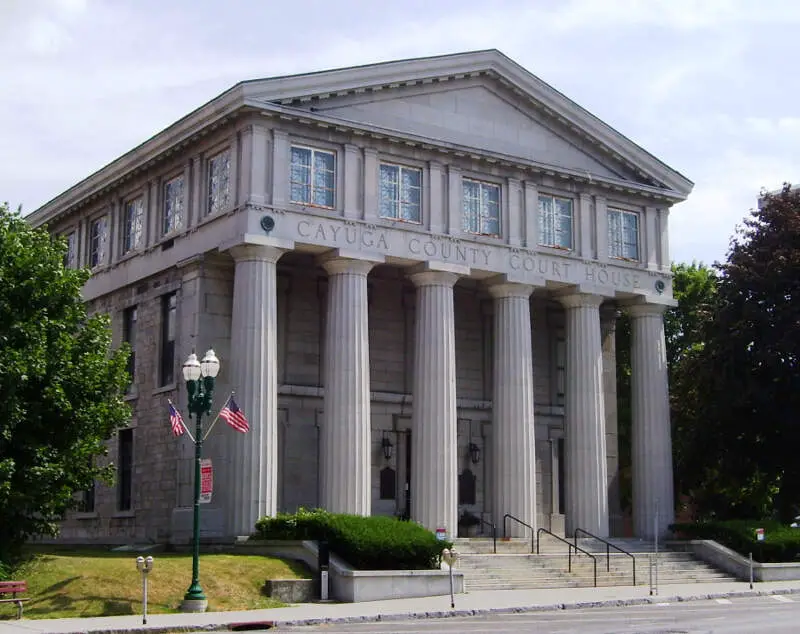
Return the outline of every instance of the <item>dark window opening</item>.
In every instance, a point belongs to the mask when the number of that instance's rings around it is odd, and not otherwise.
[[[133,456],[133,429],[124,429],[119,432],[118,445],[118,479],[117,483],[118,491],[118,511],[129,511],[132,507],[132,478]]]
[[[473,505],[476,503],[476,477],[468,467],[458,476],[458,504]]]
[[[123,315],[123,340],[129,344],[130,348],[130,355],[128,359],[127,368],[129,376],[129,382],[128,390],[135,383],[136,351],[136,341],[138,314],[137,307],[133,306],[124,310]]]
[[[380,500],[391,500],[396,498],[396,474],[395,470],[387,466],[380,471]]]
[[[174,364],[176,329],[177,297],[175,293],[171,293],[162,297],[162,322],[159,383],[161,387],[167,385],[174,383]]]

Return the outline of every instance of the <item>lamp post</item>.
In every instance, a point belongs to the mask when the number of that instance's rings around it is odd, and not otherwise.
[[[194,414],[196,423],[193,526],[193,559],[192,580],[181,605],[181,610],[185,612],[203,612],[207,607],[207,600],[200,585],[199,576],[200,527],[199,523],[200,505],[202,443],[202,415],[210,413],[215,380],[220,368],[220,363],[213,350],[208,350],[200,362],[194,353],[190,354],[183,366],[183,376],[187,386],[189,418]]]

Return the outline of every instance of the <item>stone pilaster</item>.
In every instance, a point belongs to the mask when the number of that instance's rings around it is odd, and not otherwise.
[[[494,521],[497,527],[503,527],[503,516],[507,513],[536,528],[535,455],[532,350],[530,304],[531,286],[512,283],[492,285],[489,290],[494,298],[494,370],[493,419],[494,457],[493,461]],[[518,523],[509,521],[507,536],[530,537],[531,531]]]
[[[250,535],[259,516],[275,516],[277,505],[277,386],[276,295],[276,263],[285,250],[281,248],[252,244],[231,248],[235,263],[231,348],[231,384],[237,404],[248,419],[250,430],[244,434],[230,430],[229,443],[231,458],[229,472],[230,494],[232,498],[228,532],[234,535]]]
[[[446,529],[449,537],[455,537],[457,532],[457,430],[455,340],[453,287],[458,277],[455,273],[435,271],[422,271],[409,276],[416,287],[416,309],[412,428],[411,517],[429,530]]]
[[[320,472],[321,476],[321,505],[330,512],[367,515],[371,512],[370,468],[370,373],[369,360],[367,275],[375,263],[371,261],[334,257],[321,262],[329,276],[325,344],[323,424],[321,430]]]
[[[656,529],[660,536],[674,520],[674,498],[670,416],[668,392],[668,377],[663,316],[664,306],[643,304],[630,307],[632,327],[632,348],[631,352],[632,380],[632,457],[633,515],[635,536],[653,539]]]
[[[567,378],[566,382],[565,421],[566,528],[569,535],[578,527],[601,537],[607,537],[609,528],[604,400],[601,337],[599,312],[602,296],[577,293],[559,298],[566,310]]]

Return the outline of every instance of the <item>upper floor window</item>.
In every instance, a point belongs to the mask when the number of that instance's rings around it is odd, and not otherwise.
[[[500,222],[499,218],[500,206],[500,186],[478,181],[463,179],[463,230],[468,233],[495,236],[500,236]]]
[[[89,265],[92,267],[100,266],[106,262],[108,235],[108,226],[107,219],[105,216],[91,222],[90,232]]]
[[[132,306],[125,309],[123,313],[123,340],[129,344],[130,348],[130,355],[128,359],[128,364],[127,368],[131,383],[135,382],[136,337],[137,331],[138,311],[136,306]]]
[[[230,204],[230,151],[226,150],[210,158],[208,162],[207,183],[208,200],[207,211],[209,215],[227,210]]]
[[[421,222],[421,189],[422,173],[420,169],[388,164],[380,164],[380,204],[379,211],[380,217],[417,223]]]
[[[539,220],[539,245],[564,249],[572,249],[573,219],[573,205],[571,199],[549,196],[539,196],[538,202]]]
[[[618,259],[639,261],[639,218],[638,213],[614,209],[608,209],[608,238],[609,256]]]
[[[137,249],[141,246],[143,236],[144,216],[144,211],[143,198],[139,197],[125,203],[124,210],[123,245],[122,250],[124,254]]]
[[[64,255],[64,266],[68,268],[76,268],[77,262],[77,234],[73,231],[66,236],[67,248],[66,252]]]
[[[117,507],[118,511],[130,511],[132,508],[132,486],[133,464],[133,428],[119,430],[118,439]]]
[[[177,296],[175,292],[162,296],[161,313],[161,337],[159,379],[159,386],[165,386],[174,383],[174,366],[176,331],[177,305]]]
[[[335,204],[335,153],[316,149],[297,147],[292,146],[291,151],[291,167],[290,174],[291,202],[333,208]]]
[[[182,175],[168,181],[164,184],[163,213],[163,234],[168,234],[180,230],[183,226],[184,196],[184,179]]]

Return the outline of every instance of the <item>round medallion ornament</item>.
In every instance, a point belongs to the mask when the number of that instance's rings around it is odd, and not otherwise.
[[[658,294],[662,294],[664,292],[665,288],[665,283],[661,280],[657,280],[654,285],[655,289]]]
[[[267,233],[271,232],[274,229],[275,223],[274,219],[270,216],[266,215],[261,218],[260,223],[262,229]]]

